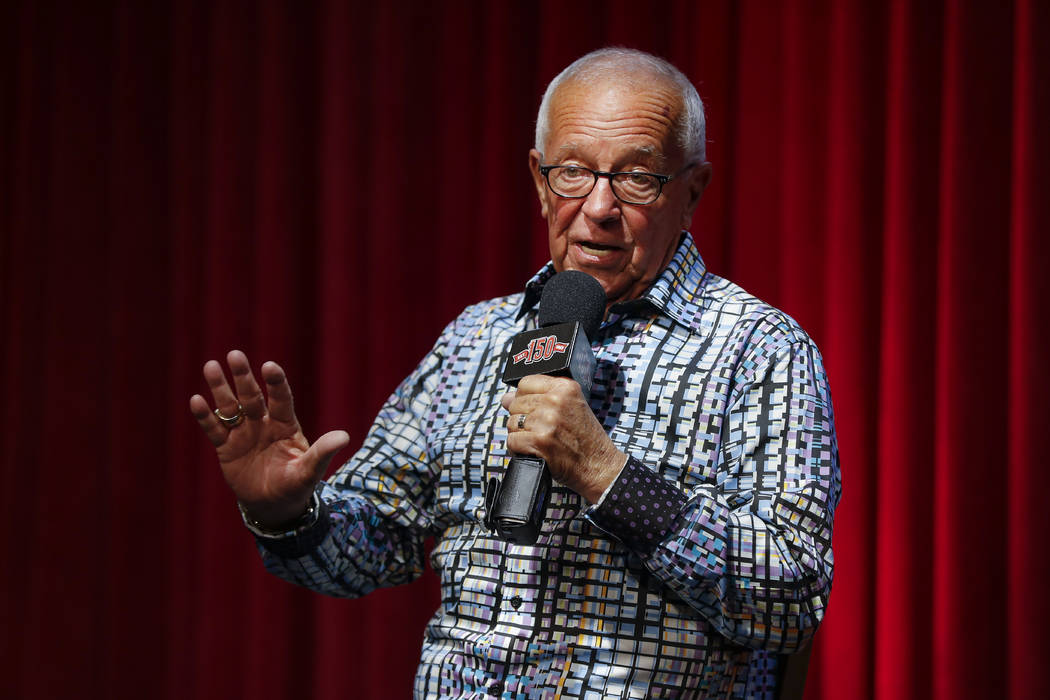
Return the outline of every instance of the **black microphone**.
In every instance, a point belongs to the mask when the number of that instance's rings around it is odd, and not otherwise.
[[[546,282],[540,300],[538,314],[539,328],[519,333],[512,341],[504,367],[503,380],[515,387],[523,377],[538,374],[570,377],[579,383],[585,398],[590,394],[596,363],[588,338],[595,335],[605,313],[606,295],[597,280],[583,272],[569,270],[554,275]],[[534,544],[539,535],[551,488],[551,476],[545,461],[540,457],[528,455],[513,455],[501,484],[494,476],[487,484],[485,525],[511,544]]]

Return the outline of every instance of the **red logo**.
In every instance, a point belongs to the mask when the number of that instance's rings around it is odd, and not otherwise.
[[[529,364],[545,360],[549,360],[554,354],[567,352],[568,342],[559,342],[556,335],[551,335],[546,337],[531,340],[527,348],[513,356],[513,364],[518,364],[522,362]]]

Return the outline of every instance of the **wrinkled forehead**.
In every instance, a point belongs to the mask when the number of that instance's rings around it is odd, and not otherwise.
[[[552,96],[546,148],[553,156],[555,151],[574,150],[594,141],[629,141],[632,148],[643,154],[662,159],[672,159],[680,149],[677,138],[684,108],[677,87],[661,76],[624,74],[590,79],[575,78],[564,82]]]

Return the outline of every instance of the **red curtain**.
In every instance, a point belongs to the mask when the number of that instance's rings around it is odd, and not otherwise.
[[[664,55],[694,79],[709,107],[709,152],[716,174],[692,227],[708,265],[795,316],[825,351],[838,422],[845,494],[836,521],[836,582],[811,665],[807,699],[1050,697],[1046,535],[1050,521],[1041,433],[1050,423],[1050,127],[1050,6],[1039,0],[704,2],[137,2],[18,2],[0,8],[0,257],[3,582],[0,696],[15,698],[393,698],[409,696],[423,625],[438,601],[434,577],[355,601],[326,600],[265,575],[208,447],[186,409],[204,361],[241,347],[256,364],[275,358],[288,370],[309,435],[342,426],[359,442],[383,399],[463,305],[514,290],[546,259],[546,241],[525,164],[538,100],[546,81],[577,55],[603,45],[628,45]]]

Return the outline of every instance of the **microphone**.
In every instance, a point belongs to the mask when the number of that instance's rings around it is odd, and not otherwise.
[[[596,365],[589,338],[595,335],[605,313],[606,295],[597,280],[583,272],[568,270],[553,275],[545,284],[539,304],[538,316],[539,328],[517,334],[512,341],[504,366],[503,381],[515,387],[523,377],[538,374],[570,377],[580,384],[584,397],[589,397]],[[513,455],[502,482],[493,477],[487,483],[485,525],[511,544],[527,545],[535,543],[539,535],[551,488],[550,472],[543,458],[530,455]]]

